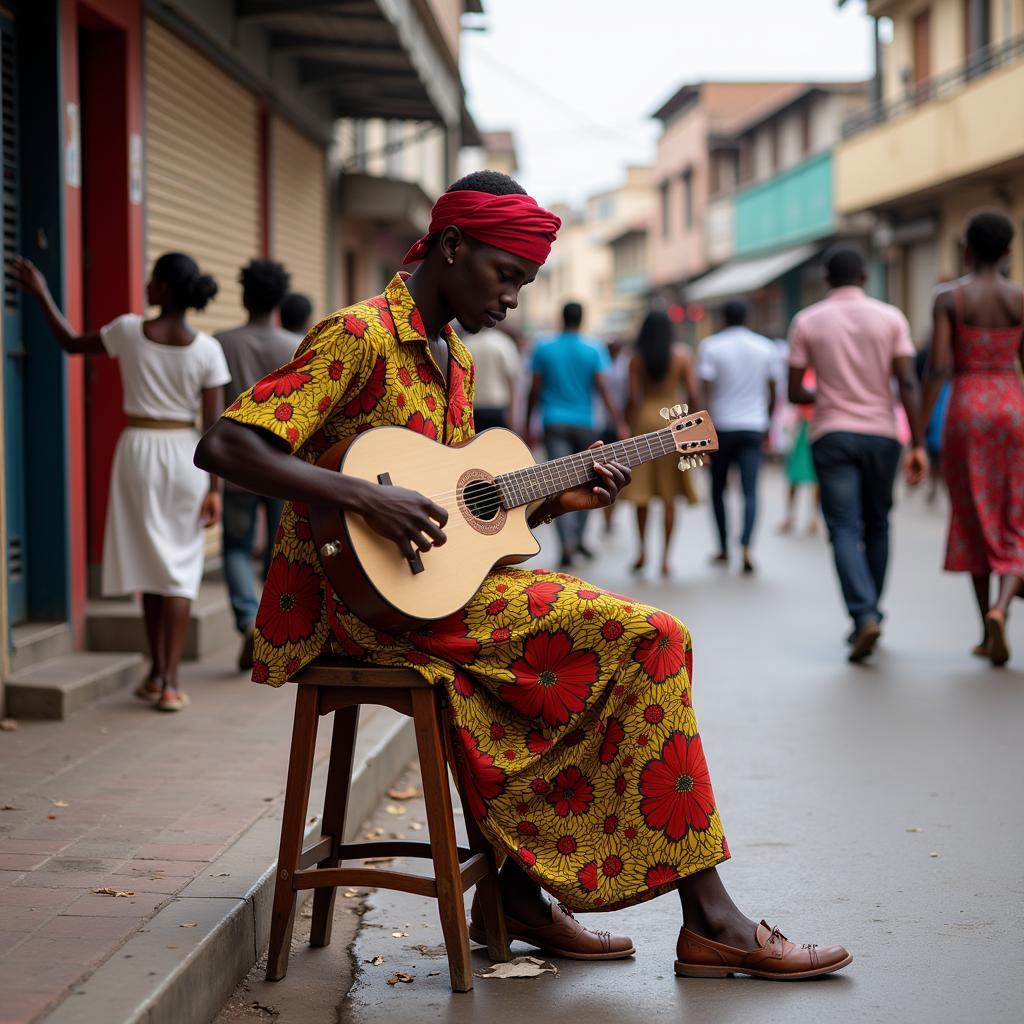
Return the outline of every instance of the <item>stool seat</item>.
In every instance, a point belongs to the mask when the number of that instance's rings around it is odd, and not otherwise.
[[[333,655],[317,659],[291,679],[297,690],[272,916],[267,971],[267,980],[278,980],[286,975],[298,890],[315,889],[310,944],[317,947],[329,945],[336,892],[338,886],[361,886],[397,890],[437,899],[453,991],[467,992],[474,986],[462,893],[476,884],[489,955],[493,961],[507,961],[510,954],[498,883],[496,854],[469,813],[463,814],[470,846],[457,845],[446,761],[452,761],[449,734],[440,701],[443,693],[411,668],[378,666]],[[394,840],[345,843],[345,820],[354,755],[359,707],[364,704],[386,705],[414,720],[429,842]],[[321,837],[303,850],[304,834],[319,718],[329,713],[334,719]],[[345,861],[404,857],[431,858],[435,871],[432,877],[367,866],[344,866]]]

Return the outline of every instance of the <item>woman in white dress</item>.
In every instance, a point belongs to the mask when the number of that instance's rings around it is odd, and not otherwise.
[[[214,424],[223,409],[222,389],[231,377],[218,341],[191,328],[186,321],[187,309],[202,310],[217,291],[217,283],[186,254],[168,253],[157,259],[147,286],[147,302],[161,310],[151,321],[133,313],[121,316],[97,331],[79,334],[58,309],[40,272],[29,260],[19,257],[12,268],[22,288],[38,302],[57,341],[66,352],[76,354],[108,354],[119,362],[128,425],[118,441],[112,472],[103,550],[102,589],[105,596],[142,592],[151,664],[148,676],[136,692],[160,710],[177,711],[188,705],[188,697],[179,689],[178,676],[192,600],[197,596],[203,565],[203,528],[219,520],[221,508],[219,480],[194,467],[193,456],[198,437],[194,419],[201,403],[204,427]]]

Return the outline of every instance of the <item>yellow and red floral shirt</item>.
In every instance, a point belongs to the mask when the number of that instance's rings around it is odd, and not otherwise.
[[[294,360],[245,391],[225,412],[225,417],[269,431],[286,442],[293,454],[314,463],[330,446],[353,434],[381,425],[402,425],[448,445],[473,437],[473,373],[471,355],[452,329],[446,328],[449,358],[447,383],[429,354],[423,321],[405,284],[405,275],[397,274],[381,295],[336,312],[310,329]],[[305,506],[291,501],[285,505],[255,627],[254,681],[279,686],[327,647],[332,639],[347,653],[364,658],[371,647],[398,652],[407,645],[370,628],[340,604],[322,574]],[[437,674],[450,677],[450,667],[438,659]]]

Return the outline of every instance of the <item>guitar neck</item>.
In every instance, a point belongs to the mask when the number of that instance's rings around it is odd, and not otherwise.
[[[677,451],[671,427],[666,428],[603,446],[597,449],[589,449],[522,469],[499,475],[495,479],[504,507],[510,509],[551,497],[594,480],[593,463],[613,461],[632,467]]]

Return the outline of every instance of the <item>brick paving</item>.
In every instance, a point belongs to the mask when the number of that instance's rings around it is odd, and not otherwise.
[[[233,669],[237,649],[234,641],[213,657],[184,668],[184,685],[192,697],[192,707],[179,714],[160,714],[129,693],[114,695],[65,722],[21,721],[17,730],[0,734],[0,840],[0,1024],[24,1024],[38,1016],[103,962],[178,892],[204,872],[208,865],[283,794],[294,691],[254,687]],[[93,890],[106,887],[135,893],[130,897],[97,896]],[[320,758],[325,754],[330,731],[321,730]]]

